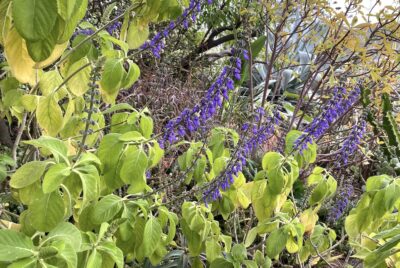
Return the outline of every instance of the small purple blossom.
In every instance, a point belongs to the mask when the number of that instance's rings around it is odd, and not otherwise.
[[[334,94],[332,99],[325,106],[322,113],[311,122],[304,131],[304,133],[296,140],[295,144],[295,148],[299,149],[300,153],[305,150],[308,146],[308,144],[312,144],[313,140],[317,140],[322,137],[332,124],[339,118],[345,114],[358,99],[361,92],[359,88],[355,88],[347,94],[346,89],[342,87],[338,87],[334,89]]]
[[[337,166],[341,165],[342,163],[347,165],[349,157],[354,154],[357,150],[358,145],[360,144],[361,140],[364,135],[366,131],[366,121],[362,119],[360,122],[353,127],[349,135],[345,140],[340,150],[340,159],[336,163]]]
[[[339,219],[343,214],[347,208],[350,202],[350,199],[353,193],[353,189],[352,185],[347,185],[345,189],[341,189],[340,193],[336,196],[336,202],[332,208],[331,213],[328,218],[332,221],[330,222],[335,222],[339,220]]]
[[[81,35],[85,35],[89,36],[93,34],[94,32],[94,30],[89,28],[85,29],[81,29],[74,32],[71,38],[72,39],[74,39],[76,36]]]
[[[111,35],[113,35],[114,31],[118,30],[121,26],[122,25],[121,22],[117,21],[116,21],[110,25],[106,28],[106,31]]]

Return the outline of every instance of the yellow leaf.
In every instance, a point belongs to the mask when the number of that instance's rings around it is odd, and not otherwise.
[[[89,64],[88,66],[89,60],[85,57],[76,62],[75,62],[69,67],[66,75],[64,79],[70,78],[67,83],[68,88],[74,95],[78,96],[82,96],[88,89],[88,84],[90,81],[90,76],[91,68]]]
[[[54,94],[45,97],[41,97],[36,111],[37,120],[39,124],[45,131],[48,135],[52,136],[56,136],[63,126],[63,118],[62,111],[55,98]]]
[[[29,83],[30,85],[34,85],[36,81],[37,70],[34,69],[35,62],[31,59],[28,53],[25,41],[18,33],[14,27],[7,35],[4,42],[5,50],[5,55],[12,72],[13,76],[22,83]]]
[[[300,222],[304,225],[305,229],[305,232],[312,232],[318,219],[318,217],[317,213],[310,208],[301,213],[300,216]]]

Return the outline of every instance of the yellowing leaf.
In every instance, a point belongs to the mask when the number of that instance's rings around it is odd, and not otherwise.
[[[48,135],[52,136],[56,136],[63,126],[63,118],[62,111],[55,98],[53,93],[51,95],[44,97],[40,98],[36,113],[37,119],[40,126],[46,131]]]
[[[7,35],[4,42],[5,50],[5,55],[8,63],[11,69],[12,74],[16,79],[22,83],[29,83],[30,85],[34,85],[36,80],[36,72],[37,72],[34,68],[35,62],[31,58],[28,53],[25,41],[22,38],[18,33],[14,27]]]
[[[135,23],[131,23],[129,26],[127,38],[127,42],[128,44],[130,49],[136,49],[140,47],[147,39],[149,35],[149,28],[147,23],[143,25]]]
[[[82,96],[88,89],[88,84],[90,80],[90,76],[91,68],[89,64],[89,60],[86,58],[82,58],[82,59],[72,64],[69,68],[66,75],[65,80],[67,77],[71,77],[67,83],[68,88],[74,95],[78,96]]]

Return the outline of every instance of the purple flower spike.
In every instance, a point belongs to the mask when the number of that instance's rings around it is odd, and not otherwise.
[[[313,140],[317,140],[322,137],[325,133],[335,121],[344,115],[355,103],[358,99],[361,92],[359,88],[355,88],[347,94],[346,88],[340,87],[335,88],[333,98],[325,106],[322,113],[317,117],[308,125],[304,132],[295,142],[295,149],[298,149],[301,154],[308,146],[308,144],[312,144]]]

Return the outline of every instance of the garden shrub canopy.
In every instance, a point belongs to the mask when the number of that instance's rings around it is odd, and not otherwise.
[[[400,113],[400,5],[395,2],[349,0],[340,3],[323,0],[300,1],[186,0],[1,0],[0,5],[0,183],[0,267],[89,267],[160,267],[264,267],[400,267]]]

